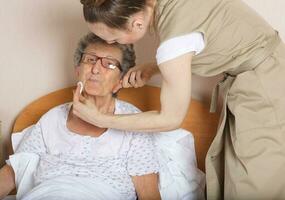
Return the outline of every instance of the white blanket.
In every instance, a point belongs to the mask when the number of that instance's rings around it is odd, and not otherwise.
[[[88,200],[124,200],[124,198],[120,196],[119,192],[113,189],[110,186],[98,181],[87,178],[66,176],[62,176],[57,178],[43,182],[28,193],[24,196],[22,200]]]
[[[155,142],[157,149],[158,157],[161,168],[159,172],[159,183],[160,193],[163,200],[189,200],[204,199],[204,192],[205,180],[204,173],[200,171],[197,167],[194,144],[194,140],[192,134],[182,128],[174,131],[159,133],[154,134]],[[37,166],[39,158],[36,154],[21,153],[10,156],[10,162],[15,172],[17,189],[17,199],[50,199],[48,200],[57,199],[94,199],[98,200],[102,199],[107,200],[120,199],[118,192],[104,184],[87,178],[69,177],[59,177],[43,183],[36,187],[33,184],[33,173]],[[18,134],[13,134],[12,139],[13,148],[16,149],[23,136],[31,128],[29,128]]]
[[[87,178],[66,176],[62,176],[48,180],[36,186],[34,184],[33,178],[33,174],[37,167],[39,160],[39,156],[35,154],[31,153],[21,153],[10,156],[9,161],[14,170],[16,179],[17,194],[16,198],[23,200],[78,200],[117,200],[124,199],[120,195],[120,193],[108,185],[93,179]]]

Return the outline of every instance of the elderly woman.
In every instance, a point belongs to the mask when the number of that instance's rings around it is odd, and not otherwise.
[[[122,131],[97,127],[89,124],[74,115],[72,111],[72,103],[67,103],[52,109],[43,116],[37,124],[25,131],[23,139],[17,148],[14,155],[10,157],[9,163],[0,170],[0,197],[4,197],[17,185],[18,199],[85,199],[107,200],[114,199],[130,200],[138,199],[161,199],[158,187],[158,177],[157,173],[159,169],[158,161],[155,154],[153,140],[151,135],[137,132]],[[109,44],[93,34],[88,34],[80,41],[74,57],[76,67],[75,71],[79,81],[84,83],[83,95],[99,108],[101,112],[108,114],[126,114],[139,112],[139,110],[130,104],[116,99],[115,94],[120,88],[120,81],[122,77],[129,69],[135,65],[135,54],[131,45]]]

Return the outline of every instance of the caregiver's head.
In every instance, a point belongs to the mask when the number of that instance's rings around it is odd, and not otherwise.
[[[81,39],[75,51],[74,58],[74,63],[76,67],[76,72],[78,79],[84,83],[84,91],[87,95],[98,96],[102,97],[114,95],[121,87],[120,81],[123,76],[131,67],[135,66],[135,53],[132,45],[124,45],[116,43],[112,44],[109,44],[97,36],[92,33],[89,33]]]
[[[153,7],[155,0],[80,0],[83,5],[83,9],[84,17],[87,23],[90,30],[95,34],[101,38],[109,43],[117,42],[123,44],[128,44],[133,43],[142,38],[146,32],[152,20],[153,12]]]

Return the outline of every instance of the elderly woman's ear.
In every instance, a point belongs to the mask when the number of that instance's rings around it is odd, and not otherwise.
[[[122,80],[120,80],[114,87],[112,91],[113,93],[114,94],[118,92],[122,87]]]
[[[77,78],[79,77],[80,71],[79,65],[75,66],[74,70],[75,68],[74,72]]]

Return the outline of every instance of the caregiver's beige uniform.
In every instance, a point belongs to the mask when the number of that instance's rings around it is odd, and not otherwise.
[[[156,22],[156,26],[161,42],[193,32],[203,32],[206,46],[203,52],[193,58],[192,67],[193,73],[203,76],[211,76],[224,73],[226,78],[217,86],[224,91],[224,105],[220,127],[206,157],[207,195],[209,199],[285,199],[285,47],[278,35],[270,26],[242,1],[238,0],[158,0]],[[215,109],[214,103],[211,109]]]

